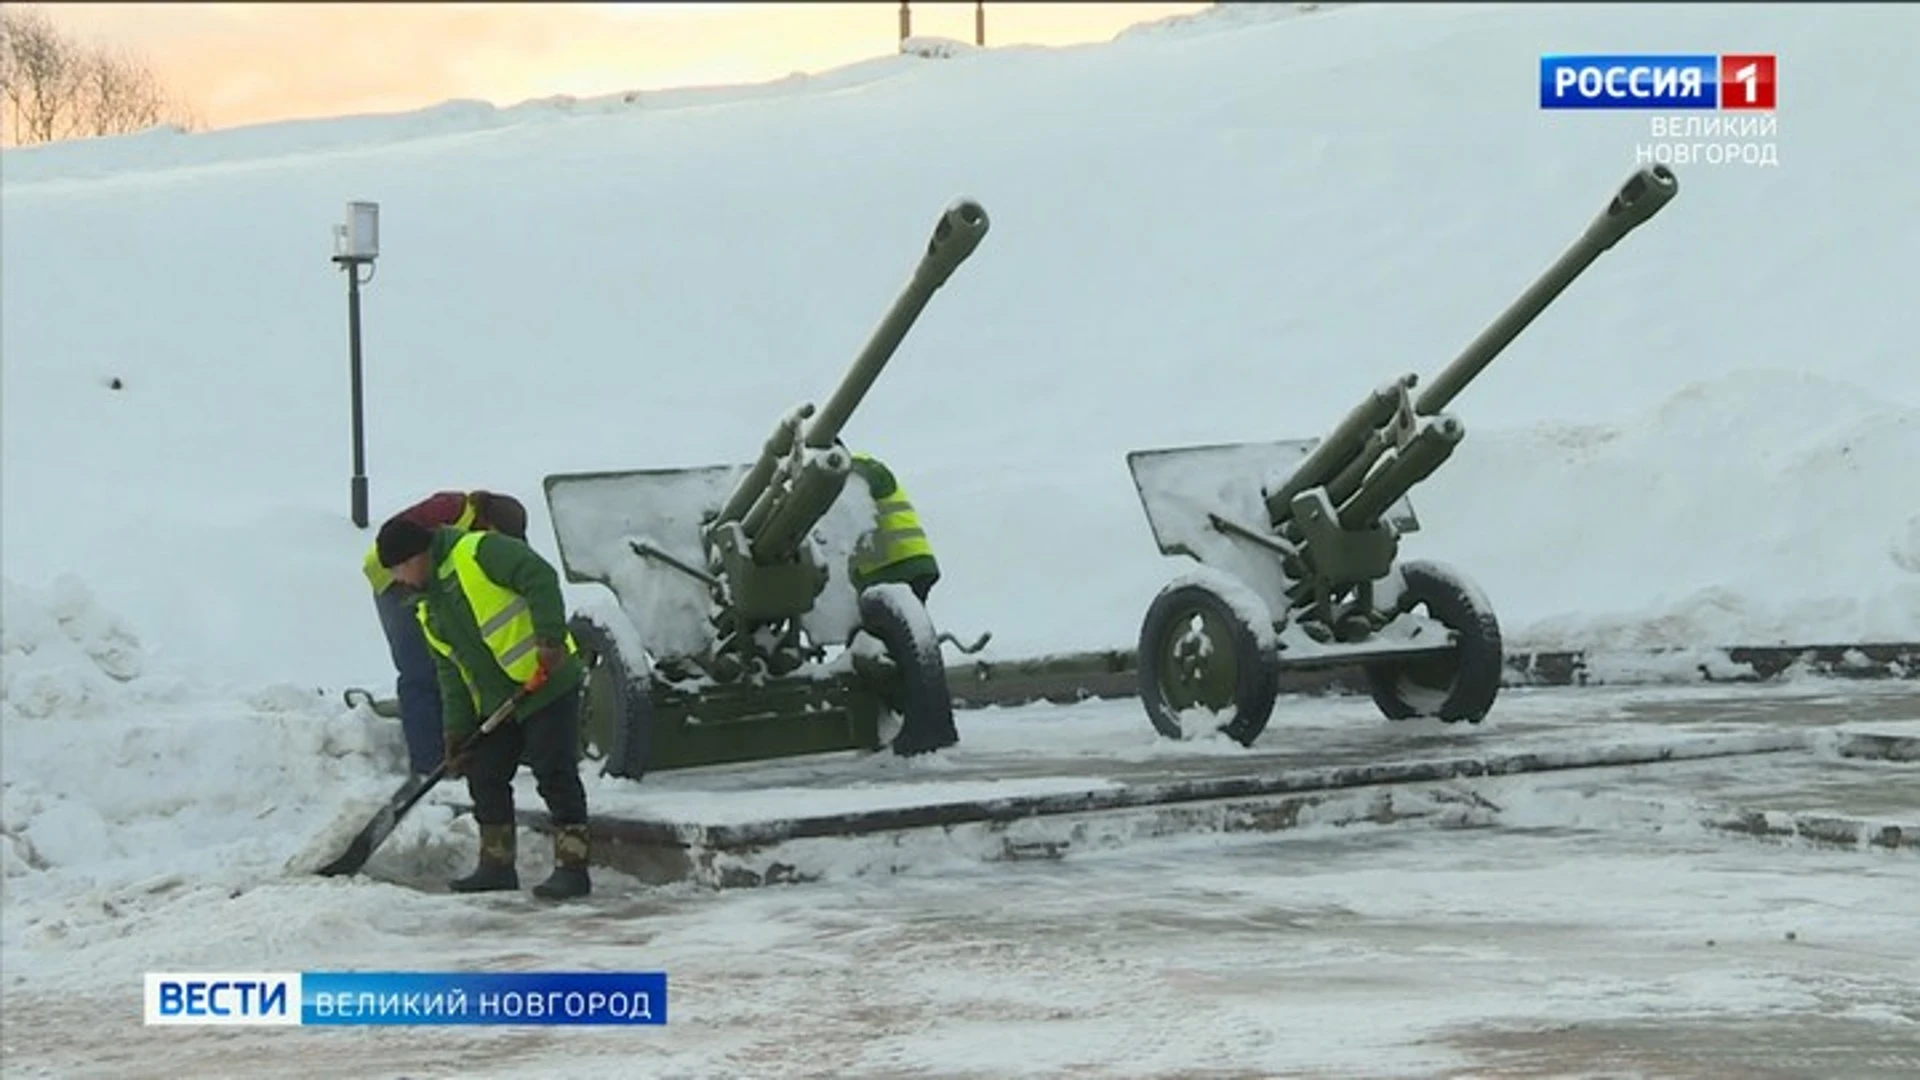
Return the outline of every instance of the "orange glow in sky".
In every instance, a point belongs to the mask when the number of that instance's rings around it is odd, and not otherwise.
[[[816,72],[898,51],[899,3],[872,3],[588,3],[566,4],[257,3],[47,4],[43,9],[72,36],[102,44],[127,46],[140,54],[210,129],[297,118],[411,110],[453,99],[484,100],[501,106],[554,95],[587,97],[624,91],[774,80],[798,72]],[[1129,25],[1205,9],[1204,3],[987,3],[987,45],[1068,45],[1105,41]],[[915,3],[910,6],[914,35],[974,40],[975,4]]]

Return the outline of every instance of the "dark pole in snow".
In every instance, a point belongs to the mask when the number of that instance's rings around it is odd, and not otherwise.
[[[335,256],[333,260],[349,274],[349,334],[353,473],[351,480],[351,515],[355,526],[365,529],[369,524],[368,489],[365,469],[363,391],[360,316],[360,265],[367,260],[348,256]]]
[[[976,0],[976,45],[983,48],[985,44],[985,29],[984,0]]]
[[[904,0],[900,5],[899,18],[899,35],[902,45],[911,35],[911,19],[908,1]]]
[[[365,464],[362,365],[358,265],[353,265],[349,272],[349,301],[353,458],[353,474],[351,484],[352,518],[357,527],[366,528],[369,523],[368,490]]]

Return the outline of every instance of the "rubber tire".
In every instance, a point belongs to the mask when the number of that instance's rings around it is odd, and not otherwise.
[[[1251,747],[1270,721],[1278,691],[1278,667],[1259,644],[1259,632],[1242,618],[1234,606],[1205,584],[1189,582],[1169,585],[1158,594],[1144,615],[1137,651],[1138,691],[1151,723],[1162,736],[1176,740],[1188,738],[1178,716],[1168,701],[1161,682],[1159,642],[1173,629],[1173,620],[1204,611],[1230,627],[1230,646],[1236,665],[1233,719],[1218,730],[1243,746]]]
[[[591,726],[587,712],[592,706],[595,689],[604,687],[612,699],[615,716],[604,752],[602,774],[639,781],[645,775],[655,718],[649,679],[636,675],[621,654],[610,631],[589,615],[578,615],[569,620],[569,628],[588,672],[580,714],[583,743]]]
[[[881,643],[893,665],[896,680],[887,704],[901,716],[901,727],[890,745],[895,754],[903,757],[929,753],[958,743],[951,694],[939,641],[924,605],[907,585],[872,586],[859,594],[858,606],[862,629]]]
[[[1416,561],[1401,566],[1407,592],[1405,602],[1413,606],[1425,605],[1430,616],[1459,635],[1453,670],[1444,698],[1427,700],[1443,691],[1428,688],[1419,701],[1410,700],[1401,679],[1407,664],[1390,662],[1367,664],[1364,669],[1372,698],[1386,717],[1394,721],[1434,716],[1447,723],[1480,723],[1489,712],[1500,690],[1505,663],[1500,630],[1494,612],[1475,600],[1481,594],[1463,575],[1440,563]]]

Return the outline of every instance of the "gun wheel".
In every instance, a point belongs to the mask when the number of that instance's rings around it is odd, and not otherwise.
[[[582,754],[590,760],[603,760],[602,774],[639,780],[645,775],[654,722],[650,678],[635,671],[622,654],[611,631],[589,615],[577,615],[568,624],[587,672],[581,715]]]
[[[1277,695],[1277,670],[1264,644],[1272,625],[1257,626],[1252,618],[1263,615],[1265,605],[1235,582],[1218,584],[1187,580],[1170,584],[1157,595],[1143,619],[1138,652],[1139,692],[1153,726],[1164,737],[1181,740],[1218,731],[1249,747],[1267,726]]]
[[[1398,720],[1435,716],[1445,722],[1481,722],[1490,710],[1500,688],[1504,662],[1500,630],[1493,611],[1475,585],[1452,568],[1433,562],[1408,562],[1401,567],[1406,589],[1400,604],[1405,611],[1424,607],[1428,615],[1454,633],[1458,644],[1449,655],[1367,664],[1364,669],[1371,695],[1386,718]]]
[[[890,744],[897,755],[910,756],[939,750],[958,743],[951,696],[938,636],[922,602],[906,584],[887,583],[869,587],[861,593],[858,600],[862,629],[882,643],[893,669],[881,694],[889,709],[901,717],[900,729]]]

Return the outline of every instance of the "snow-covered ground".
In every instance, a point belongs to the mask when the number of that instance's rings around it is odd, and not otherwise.
[[[121,1027],[143,970],[611,966],[672,972],[674,1025],[653,1033],[290,1032],[303,1074],[674,1075],[1308,1072],[1656,1073],[1806,1060],[1815,1075],[1902,1075],[1919,1039],[1910,854],[1734,843],[1682,812],[1697,772],[1635,780],[1657,811],[1583,795],[1578,778],[1512,778],[1472,789],[1501,807],[1496,830],[1320,823],[1280,837],[1206,837],[1027,865],[946,858],[853,857],[817,886],[747,895],[643,888],[611,871],[577,912],[422,892],[473,857],[472,824],[439,792],[381,850],[372,882],[307,875],[396,783],[402,755],[394,724],[338,705],[341,686],[391,679],[358,561],[371,536],[350,524],[344,284],[329,262],[329,229],[348,198],[382,202],[384,256],[366,295],[369,452],[376,517],[443,486],[496,486],[528,499],[536,544],[555,554],[539,483],[548,473],[741,461],[793,403],[823,396],[901,283],[940,208],[962,193],[984,202],[994,230],[930,308],[848,432],[900,469],[946,565],[935,614],[962,635],[994,630],[993,657],[1129,645],[1152,593],[1184,567],[1156,554],[1123,462],[1129,449],[1317,435],[1381,381],[1444,363],[1573,238],[1633,166],[1645,116],[1542,114],[1532,85],[1541,52],[1773,50],[1781,56],[1780,168],[1680,167],[1679,199],[1604,258],[1455,404],[1469,439],[1413,501],[1424,523],[1407,554],[1456,561],[1492,596],[1513,647],[1801,643],[1920,639],[1920,370],[1912,321],[1920,140],[1863,103],[1920,98],[1910,54],[1920,17],[1905,7],[1239,6],[1092,47],[901,56],[762,87],[360,118],[61,145],[0,155],[0,759],[6,1072],[100,1076],[281,1073],[286,1041]],[[1125,702],[961,716],[964,791],[1033,792],[1069,782],[1012,767],[1023,738],[1121,768],[1238,750],[1161,742]],[[1401,732],[1498,748],[1526,716],[1629,730],[1650,698],[1511,694],[1483,729]],[[1312,755],[1384,722],[1364,703],[1285,700],[1262,744]],[[848,798],[887,799],[893,781],[938,782],[940,765],[847,764]],[[702,797],[693,775],[593,788],[598,805]]]
[[[1796,752],[1341,792],[1308,801],[1278,834],[1098,819],[1071,826],[1064,859],[1004,860],[1049,825],[990,838],[957,829],[783,845],[808,885],[715,893],[696,883],[648,886],[603,867],[593,900],[573,908],[537,907],[524,897],[451,898],[441,890],[478,847],[456,789],[438,789],[352,881],[312,876],[392,785],[400,754],[396,724],[289,689],[245,699],[159,670],[118,623],[74,585],[8,594],[5,792],[4,1043],[8,1076],[283,1076],[291,1053],[302,1075],[660,1076],[821,1075],[1059,1076],[1326,1075],[1583,1075],[1616,1068],[1679,1076],[1795,1055],[1823,1075],[1896,1076],[1920,1057],[1920,953],[1908,928],[1920,872],[1910,852],[1761,842],[1722,831],[1730,814],[1842,813],[1915,828],[1910,765],[1844,760],[1836,733],[1854,719],[1895,735],[1920,730],[1920,699],[1905,684],[1510,692],[1485,727],[1384,723],[1366,700],[1283,699],[1269,732],[1250,752],[1224,740],[1160,741],[1132,701],[966,713],[959,753],[917,762],[851,755],[768,767],[660,774],[639,787],[601,777],[589,788],[596,809],[706,821],[899,805],[908,796],[960,799],[1095,789],[1145,771],[1241,764],[1254,768],[1684,740]],[[672,1020],[665,1031],[539,1035],[512,1029],[224,1033],[138,1027],[132,1012],[141,972],[157,970],[528,969],[668,970]],[[545,873],[546,846],[528,835],[522,876]]]

